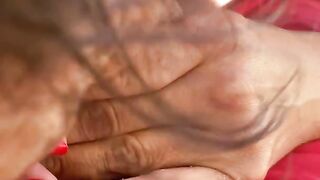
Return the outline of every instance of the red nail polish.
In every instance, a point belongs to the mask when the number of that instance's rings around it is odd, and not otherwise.
[[[61,143],[56,147],[52,153],[52,155],[61,156],[66,154],[67,153],[69,148],[68,149],[68,145],[64,142]]]

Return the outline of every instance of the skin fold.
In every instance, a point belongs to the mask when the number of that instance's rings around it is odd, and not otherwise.
[[[199,7],[195,8],[190,6],[187,1],[180,2],[180,10],[186,14],[174,21],[167,22],[160,18],[157,23],[147,11],[154,1],[137,6],[129,6],[123,9],[119,8],[117,3],[106,1],[106,7],[111,8],[110,18],[121,42],[121,53],[125,52],[126,56],[119,55],[119,47],[91,48],[87,55],[94,60],[101,58],[109,65],[99,67],[98,73],[108,81],[108,87],[120,90],[115,93],[101,90],[97,84],[90,87],[81,108],[77,123],[69,135],[71,146],[70,153],[62,158],[52,158],[45,161],[46,166],[62,179],[88,179],[113,179],[144,174],[157,169],[177,167],[196,166],[214,169],[212,172],[230,179],[262,179],[271,166],[295,147],[318,137],[314,123],[317,112],[309,109],[318,108],[318,88],[314,84],[318,76],[316,70],[311,68],[318,64],[316,60],[318,56],[312,44],[320,42],[310,38],[311,34],[290,32],[250,21],[224,10],[218,10],[207,1],[201,1]],[[131,17],[130,12],[142,11],[135,19],[119,19],[119,17]],[[271,130],[263,133],[263,129],[270,126]],[[147,20],[143,21],[139,18],[152,19],[152,23]],[[127,30],[129,25],[135,30]],[[138,35],[134,32],[145,32]],[[176,8],[173,4],[169,7]]]

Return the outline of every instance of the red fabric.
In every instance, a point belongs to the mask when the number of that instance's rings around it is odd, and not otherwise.
[[[320,180],[320,141],[313,141],[315,142],[308,143],[299,147],[289,154],[275,165],[275,166],[271,168],[265,180],[278,180],[282,179],[287,180]]]
[[[244,15],[249,18],[256,19],[264,20],[269,19],[276,25],[284,28],[297,30],[301,30],[320,31],[320,0],[240,0],[236,0],[232,5],[232,9]]]
[[[301,30],[316,31],[320,32],[320,0],[248,0],[237,0],[229,6],[234,10],[249,18],[260,20],[268,21],[280,27],[293,30]],[[320,140],[308,143],[297,148],[281,160],[273,167],[270,170],[265,180],[320,180]],[[278,14],[272,17],[276,13]]]

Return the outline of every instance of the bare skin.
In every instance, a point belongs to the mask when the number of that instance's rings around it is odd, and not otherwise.
[[[100,69],[100,73],[114,71],[104,76],[112,87],[119,89],[116,94],[101,91],[97,86],[91,86],[86,97],[88,101],[83,103],[79,119],[68,137],[71,144],[71,153],[62,158],[50,159],[46,161],[47,166],[60,178],[71,179],[114,179],[129,176],[135,176],[164,168],[195,166],[211,168],[215,174],[232,179],[262,179],[271,166],[296,146],[319,137],[315,123],[319,106],[319,87],[315,86],[318,75],[316,69],[318,55],[314,45],[320,42],[310,38],[308,34],[290,32],[251,22],[237,15],[224,11],[218,11],[207,1],[199,1],[200,5],[192,10],[187,1],[180,1],[180,9],[185,13],[183,18],[169,23],[142,21],[128,18],[117,21],[119,17],[132,17],[131,12],[147,11],[151,2],[147,1],[142,5],[122,9],[117,7],[117,2],[106,1],[107,7],[114,8],[110,18],[118,32],[122,45],[138,75],[119,63],[127,59],[117,54],[117,50],[110,50],[106,60],[109,64]],[[275,130],[259,136],[260,130],[273,122],[278,126]],[[128,24],[144,34],[139,34],[139,39],[132,39],[133,32],[125,28]],[[164,32],[168,32],[165,37],[179,37],[175,39],[163,38],[160,42],[151,40]],[[153,19],[151,14],[141,14],[140,18]],[[196,37],[201,39],[194,40],[185,37]],[[260,139],[253,139],[257,134]],[[167,110],[160,102],[166,105]],[[171,4],[171,8],[177,8]],[[180,64],[180,58],[184,63]],[[209,31],[211,36],[207,36]],[[310,43],[300,43],[306,41]]]

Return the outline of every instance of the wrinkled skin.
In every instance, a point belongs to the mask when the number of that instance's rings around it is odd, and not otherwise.
[[[116,31],[126,56],[120,54],[119,46],[93,47],[84,48],[93,65],[99,63],[97,70],[106,83],[105,88],[115,88],[114,92],[101,90],[98,85],[91,86],[88,91],[76,124],[69,136],[71,146],[70,153],[62,158],[51,158],[43,162],[61,179],[114,179],[139,175],[163,168],[194,166],[212,168],[211,173],[206,169],[195,169],[203,179],[213,179],[221,177],[229,179],[263,179],[267,171],[274,163],[299,144],[318,137],[314,128],[308,122],[306,117],[305,128],[301,129],[299,125],[300,118],[304,118],[300,105],[304,103],[301,87],[304,83],[304,70],[300,63],[301,57],[296,51],[300,40],[293,33],[251,22],[238,15],[222,10],[215,9],[210,1],[199,1],[197,5],[188,1],[160,1],[143,1],[138,5],[122,6],[123,1],[104,1],[109,10],[110,20]],[[160,179],[177,173],[176,179],[186,179],[190,177],[179,176],[179,171],[172,170],[172,174],[157,172],[158,176],[149,175],[149,179]],[[276,128],[266,132],[262,131],[269,126],[274,124]],[[151,13],[151,7],[158,7],[159,14]],[[292,48],[287,48],[287,41],[292,42]],[[136,179],[148,179],[147,175]]]

